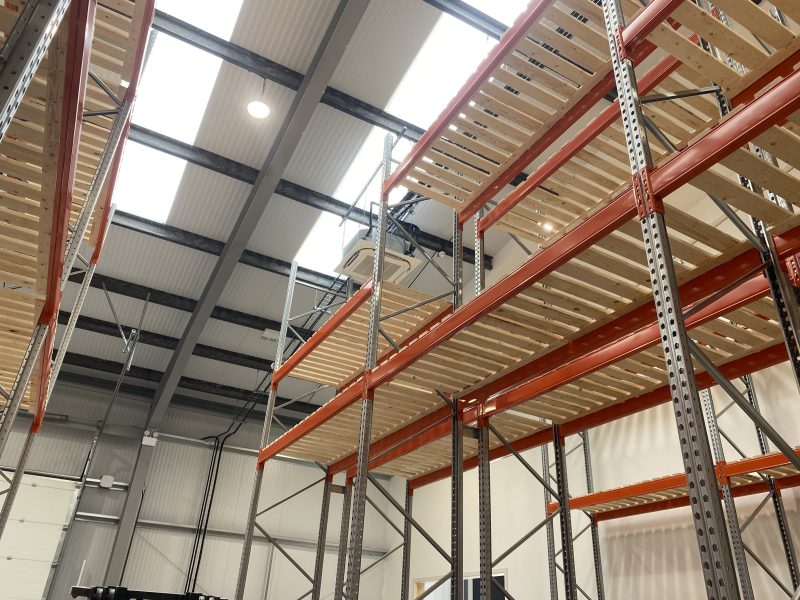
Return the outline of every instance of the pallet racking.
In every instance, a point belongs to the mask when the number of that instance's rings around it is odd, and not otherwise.
[[[0,388],[3,410],[0,420],[0,453],[5,449],[15,417],[21,408],[35,413],[12,479],[8,480],[0,513],[0,536],[5,528],[36,434],[40,429],[50,396],[100,255],[113,210],[111,199],[145,55],[147,38],[154,11],[154,0],[135,3],[129,0],[30,0],[22,5],[7,2],[0,4],[0,33],[4,41],[0,56],[0,173],[0,236],[4,242],[0,257],[0,342],[4,348],[0,363]],[[75,277],[81,286],[60,342],[58,353],[53,357],[58,314],[66,282]]]
[[[671,400],[685,464],[677,484],[692,504],[708,598],[753,598],[732,497],[742,487],[714,476],[712,413],[705,418],[699,390],[718,383],[782,454],[773,456],[797,470],[800,457],[728,380],[788,360],[800,376],[796,271],[800,226],[792,207],[799,204],[800,132],[800,10],[789,0],[766,2],[653,0],[644,7],[630,0],[534,0],[393,174],[387,168],[377,223],[374,276],[286,363],[277,360],[269,392],[272,404],[280,381],[290,375],[336,387],[335,397],[294,428],[270,442],[268,411],[236,597],[242,600],[264,463],[279,453],[317,462],[326,470],[325,507],[337,473],[345,473],[345,506],[335,597],[358,598],[361,542],[368,480],[405,516],[402,598],[408,598],[409,527],[415,527],[453,566],[439,583],[450,580],[453,599],[462,595],[463,469],[479,467],[481,598],[489,598],[492,586],[511,597],[492,577],[489,466],[492,458],[513,453],[540,482],[559,507],[501,557],[546,526],[553,598],[556,567],[563,571],[566,598],[577,597],[564,446],[564,437]],[[450,207],[455,212],[451,307],[384,284],[381,274],[389,191],[399,186]],[[419,527],[411,512],[413,489],[449,476],[452,485],[451,546],[449,554]],[[485,289],[481,258],[484,232],[493,225],[510,233],[531,255],[517,270]],[[476,297],[462,305],[462,233],[470,221],[476,232]],[[518,453],[550,442],[555,450],[556,488]],[[372,469],[409,479],[405,507],[394,500],[371,474]],[[729,229],[711,226],[692,210],[704,202],[729,219]],[[552,520],[559,515],[564,567],[555,562]],[[747,463],[738,477],[757,472],[776,482],[773,469]],[[593,529],[598,595],[603,596],[599,549]],[[393,336],[386,324],[400,313],[408,318]],[[319,598],[319,578],[308,576],[312,598]],[[527,177],[509,192],[507,187],[523,170]],[[324,541],[328,512],[324,509],[319,538]]]

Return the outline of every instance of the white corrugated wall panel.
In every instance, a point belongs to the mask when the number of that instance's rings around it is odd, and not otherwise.
[[[42,598],[52,565],[52,561],[75,495],[75,484],[69,481],[26,475],[23,479],[0,545],[0,583],[0,600],[38,600]]]
[[[91,437],[91,433],[87,431],[65,430],[52,422],[45,421],[33,444],[28,461],[29,470],[72,476],[79,476],[85,462],[87,444]],[[15,468],[32,421],[32,416],[20,415],[12,425],[12,430],[0,461],[0,465],[7,468]],[[0,479],[0,489],[5,489],[5,482]]]

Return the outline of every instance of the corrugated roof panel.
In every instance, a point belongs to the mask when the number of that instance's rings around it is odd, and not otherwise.
[[[148,303],[143,324],[144,330],[174,337],[180,337],[189,318],[189,313],[168,307],[152,303]],[[123,326],[132,327],[137,326],[145,303],[141,300],[118,294],[110,293],[111,300]],[[80,315],[102,320],[114,324],[114,316],[102,290],[90,287]],[[70,283],[67,288],[72,296],[78,289],[78,284]],[[62,310],[69,311],[72,306],[71,302],[62,304]]]
[[[319,216],[321,211],[276,194],[272,197],[247,246],[250,250],[290,262],[293,260]]]
[[[428,4],[417,0],[372,0],[331,80],[331,86],[381,108],[385,107],[420,48],[442,13]]]
[[[245,390],[254,390],[263,380],[267,370],[258,370],[240,366],[228,364],[197,356],[192,356],[184,373],[186,377],[212,381]]]
[[[69,352],[91,357],[95,357],[122,363],[128,355],[123,354],[121,340],[84,330],[75,330],[69,348]],[[160,371],[165,370],[173,351],[143,344],[138,344],[135,350],[133,364],[132,365]]]
[[[309,65],[336,8],[337,3],[330,0],[247,0],[243,4],[231,41],[303,74],[307,71]]]
[[[276,343],[273,338],[277,338],[278,333],[274,331],[269,331],[270,339],[262,339],[262,332],[249,328],[221,321],[210,319],[206,324],[199,339],[199,343],[263,358],[271,362],[275,359]]]
[[[175,244],[119,227],[112,227],[103,249],[99,264],[98,272],[102,274],[176,294],[193,298],[199,297],[216,261],[217,257]]]
[[[294,92],[273,82],[263,80],[257,76],[228,63],[223,63],[195,140],[196,145],[254,167],[260,168],[290,106],[294,97]],[[262,86],[264,100],[271,109],[271,114],[265,119],[261,120],[251,117],[245,107],[250,100],[262,98]]]
[[[242,264],[238,264],[220,299],[220,304],[226,307],[257,315],[263,315],[280,321],[282,314],[288,281],[286,277],[250,267]],[[293,314],[297,314],[312,307],[314,300],[314,291],[299,285],[294,291]]]
[[[251,188],[249,184],[195,165],[187,164],[166,223],[170,225],[218,240],[223,241],[229,236],[239,212]]]
[[[319,104],[306,131],[284,174],[284,178],[326,194],[332,195],[373,127],[365,123],[327,106]],[[375,162],[380,162],[382,156],[377,156]]]

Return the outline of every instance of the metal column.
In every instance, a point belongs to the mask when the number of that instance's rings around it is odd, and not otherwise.
[[[320,600],[323,574],[324,560],[326,545],[330,500],[332,483],[330,474],[326,479],[324,484],[320,520],[318,539],[317,543],[313,586],[311,596],[312,600]]]
[[[458,400],[453,397],[452,432],[451,441],[452,454],[451,489],[451,554],[452,567],[450,579],[451,592],[450,596],[451,600],[463,600],[463,583],[464,579],[463,556],[463,475],[464,471],[463,456],[463,444],[464,426],[458,408]]]
[[[622,45],[623,16],[620,0],[603,0],[603,11],[633,179],[632,183],[639,212],[658,319],[662,332],[662,342],[686,475],[707,595],[710,600],[736,600],[740,597],[708,439],[703,422],[702,410],[695,379],[666,225],[660,200],[652,195],[649,174],[653,164],[642,115],[634,66]]]
[[[404,542],[403,547],[403,551],[401,577],[401,600],[410,600],[410,567],[412,532],[412,525],[410,519],[405,519],[404,524],[403,538]],[[413,491],[408,480],[406,486],[405,509],[408,514],[412,514],[413,504]]]
[[[597,600],[605,600],[605,596],[598,526],[594,517],[591,517],[591,533],[595,575],[597,594]],[[587,490],[587,494],[592,494],[594,490],[589,433],[588,429],[581,434],[583,450]]]
[[[737,511],[730,485],[727,481],[720,485],[723,498],[724,506],[732,548],[738,574],[741,593],[744,600],[754,600],[754,595],[741,534]],[[706,415],[706,421],[715,462],[725,462],[725,457],[710,389],[705,389],[700,392]]]
[[[251,495],[251,499],[246,527],[242,553],[235,595],[235,600],[242,600],[244,593],[253,539],[255,522],[257,517],[259,501],[264,472],[264,464],[258,463]],[[273,373],[280,367],[283,361],[289,323],[297,274],[298,266],[297,262],[292,262],[289,277],[281,324],[276,351],[276,356],[273,368]],[[269,443],[269,437],[277,393],[277,385],[270,384],[270,388],[262,431],[261,442],[259,447],[263,447]]]
[[[547,553],[548,557],[548,569],[550,596],[551,600],[558,600],[558,588],[555,549],[555,537],[553,520],[549,519],[546,524]],[[542,466],[542,473],[544,480],[548,485],[543,487],[544,498],[545,514],[547,514],[548,508],[552,500],[552,495],[549,490],[550,472],[550,465],[548,448],[547,444],[543,444],[541,448]]]
[[[463,584],[464,578],[463,555],[463,475],[464,471],[463,456],[463,443],[464,427],[459,408],[459,402],[457,398],[451,397],[452,407],[451,448],[452,452],[451,489],[451,554],[452,568],[450,578],[450,594],[451,600],[463,600]],[[457,309],[461,306],[463,299],[463,228],[459,222],[458,213],[454,211],[453,232],[453,262],[452,266],[453,278],[453,308]]]
[[[463,228],[459,222],[458,213],[454,211],[453,218],[453,253],[452,270],[453,292],[453,298],[452,303],[454,308],[460,307],[463,301]]]
[[[344,587],[346,567],[348,540],[348,534],[350,522],[350,514],[352,495],[352,483],[346,482],[344,488],[342,508],[342,514],[340,530],[338,558],[337,563],[337,570],[335,583],[334,600],[343,600]]]
[[[488,427],[479,425],[478,432],[478,471],[479,489],[478,494],[479,516],[479,548],[480,564],[479,568],[480,584],[480,600],[491,600],[492,594],[492,556],[491,503],[489,441],[490,431]]]
[[[24,7],[13,26],[0,53],[0,140],[4,137],[29,85],[33,78],[70,4],[70,0],[30,0]]]
[[[569,497],[566,461],[564,450],[564,440],[561,435],[559,425],[553,424],[553,441],[554,447],[557,491],[560,501],[560,525],[562,546],[565,595],[568,600],[577,600],[577,588],[575,572],[575,565],[572,535],[571,514],[569,506]]]
[[[483,209],[480,209],[473,219],[474,231],[474,269],[475,275],[474,279],[475,291],[476,296],[480,294],[485,287],[485,242],[483,233],[480,229],[479,224],[480,218],[483,214]]]
[[[362,398],[357,465],[353,486],[353,494],[348,545],[348,555],[346,597],[350,600],[358,600],[361,570],[361,558],[368,477],[369,456],[374,398],[374,390],[365,386]],[[380,321],[388,205],[388,194],[382,191],[374,241],[373,288],[370,306],[369,326],[364,374],[365,382],[377,363],[377,343]],[[384,141],[383,182],[389,178],[391,168],[392,137],[388,134]]]
[[[792,584],[795,590],[800,588],[800,571],[796,553],[781,493],[772,477],[768,477],[768,484],[774,510]],[[751,375],[741,378],[746,387],[746,397],[755,410],[760,412],[757,398]],[[756,426],[756,433],[762,455],[770,452],[769,442],[761,429]]]

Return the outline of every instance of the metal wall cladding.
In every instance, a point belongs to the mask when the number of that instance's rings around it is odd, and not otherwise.
[[[113,544],[117,525],[91,522],[76,521],[71,528],[64,551],[62,561],[52,587],[51,600],[65,600],[70,597],[70,588],[75,585],[94,585],[103,581],[107,565],[107,560]]]
[[[86,450],[91,436],[90,432],[71,429],[67,430],[51,422],[45,422],[35,440],[28,461],[28,470],[72,476],[79,476],[85,461]],[[0,461],[0,465],[9,468],[15,468],[31,423],[31,417],[21,415],[14,422],[10,436]]]
[[[38,600],[42,597],[51,568],[54,555],[75,494],[74,482],[25,475],[0,544],[0,580],[4,584],[0,590],[0,600]]]

